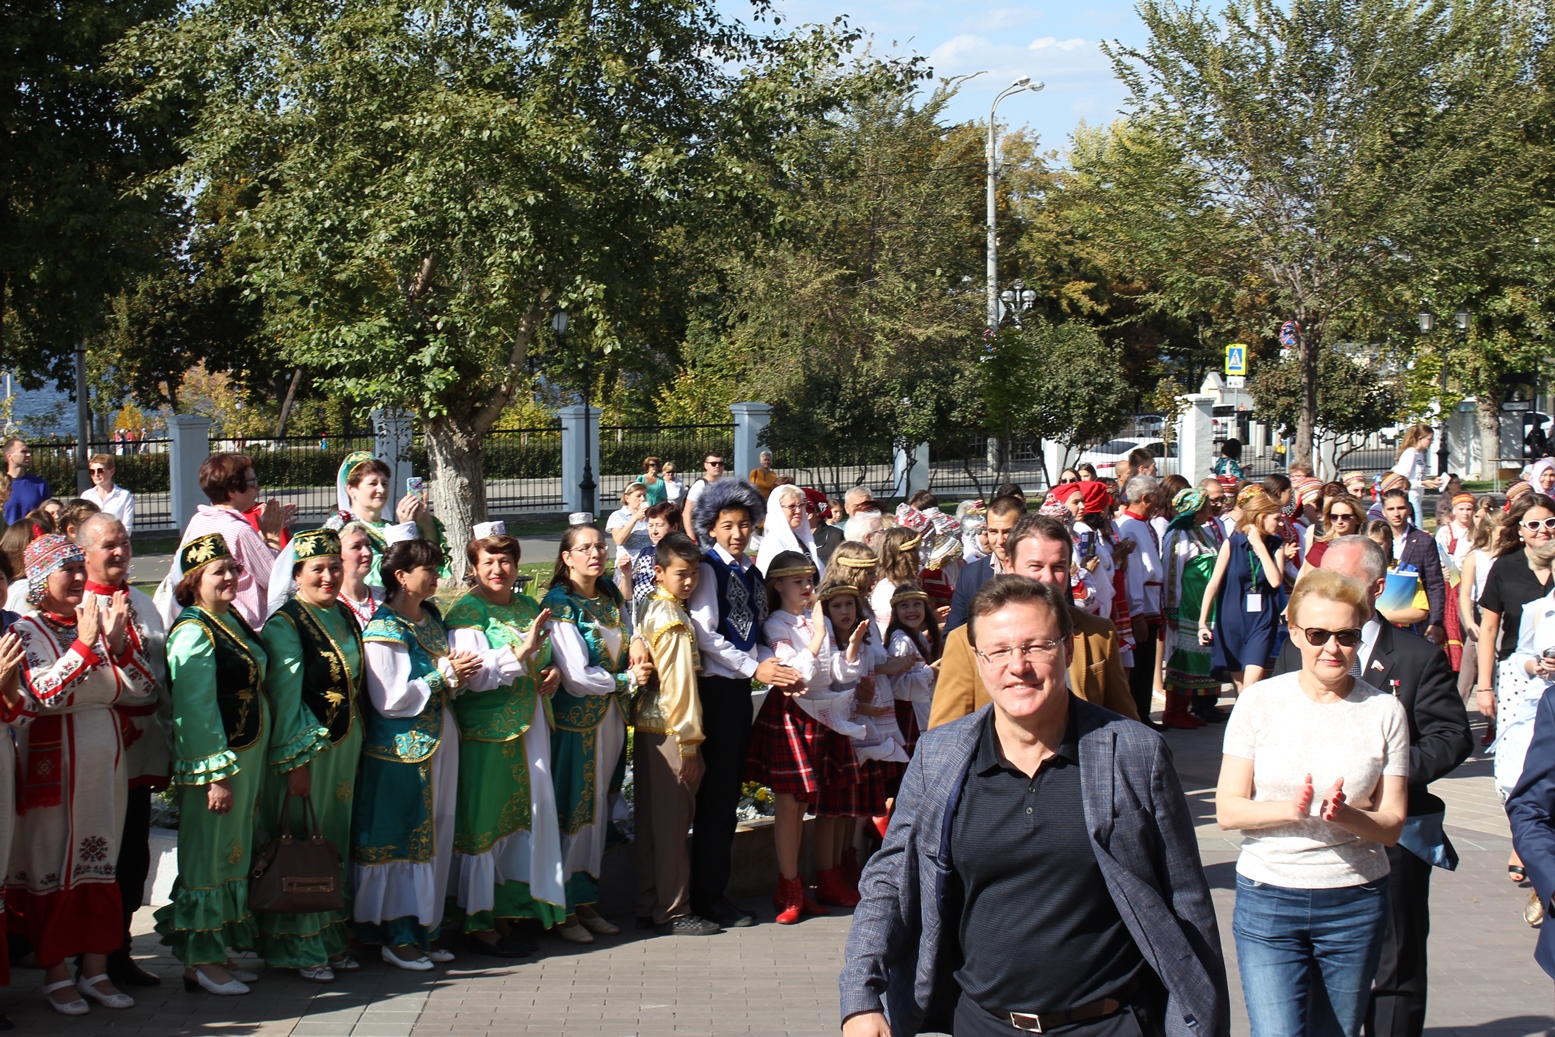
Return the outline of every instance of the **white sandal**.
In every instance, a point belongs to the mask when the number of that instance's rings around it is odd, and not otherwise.
[[[97,1002],[111,1009],[127,1009],[135,1006],[134,998],[116,990],[111,994],[104,994],[96,989],[96,984],[109,979],[106,973],[93,977],[79,979],[75,984],[78,992],[86,998]]]
[[[53,992],[67,988],[75,989],[75,981],[67,979],[51,984],[45,985],[42,990],[49,1005],[58,1013],[69,1016],[80,1016],[88,1014],[90,1009],[86,1001],[80,997],[68,1002],[59,1002],[51,996]]]

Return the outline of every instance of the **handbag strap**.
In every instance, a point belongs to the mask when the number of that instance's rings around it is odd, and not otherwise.
[[[315,841],[322,839],[322,833],[316,814],[312,805],[311,794],[299,797],[302,803],[305,829],[305,837]],[[290,820],[290,803],[294,796],[288,790],[282,804],[280,834],[283,839],[292,840]]]

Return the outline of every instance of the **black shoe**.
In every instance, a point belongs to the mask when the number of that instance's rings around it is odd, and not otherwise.
[[[721,928],[717,923],[693,914],[674,918],[656,928],[661,935],[682,936],[708,936],[720,932]]]
[[[487,942],[471,936],[466,939],[467,949],[473,954],[501,958],[521,958],[534,953],[539,945],[515,933],[509,933],[492,942]]]
[[[654,930],[660,927],[654,921],[652,916],[635,916],[635,925],[638,930]]]
[[[750,927],[756,924],[754,916],[737,906],[726,896],[721,896],[707,911],[697,912],[701,917],[716,923],[723,928],[735,928]]]
[[[4,1014],[0,1012],[0,1031],[8,1031],[15,1028],[15,1023]]]
[[[160,985],[160,978],[141,967],[126,950],[121,949],[108,956],[106,972],[110,979],[116,986],[155,987]]]

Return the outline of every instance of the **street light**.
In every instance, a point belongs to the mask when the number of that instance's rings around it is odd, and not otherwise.
[[[987,326],[990,331],[997,329],[999,321],[999,296],[997,284],[996,193],[997,164],[996,157],[996,130],[995,115],[998,104],[1007,97],[1023,91],[1040,92],[1046,85],[1040,81],[1032,81],[1029,76],[1022,75],[996,96],[990,110],[987,139]]]
[[[1030,310],[1034,304],[1038,294],[1035,290],[1024,287],[1024,282],[1020,279],[1015,279],[1013,283],[1013,289],[1005,289],[999,293],[999,298],[1003,306],[1002,313],[1007,313],[1012,316],[1017,326],[1020,326],[1020,316]]]
[[[589,394],[591,387],[591,363],[585,358],[583,369],[583,387],[581,392],[584,408],[584,470],[579,484],[582,510],[592,515],[597,514],[597,486],[592,468],[591,421]],[[565,309],[557,309],[553,315],[551,323],[557,337],[558,351],[562,351],[570,320],[569,315]]]
[[[1442,356],[1439,374],[1439,391],[1442,425],[1438,440],[1437,460],[1439,476],[1447,473],[1449,462],[1448,431],[1446,403],[1448,366],[1448,344],[1444,338],[1442,348]],[[1464,309],[1458,309],[1454,315],[1455,326],[1461,340],[1467,335],[1471,324],[1471,313]],[[1419,327],[1422,334],[1432,334],[1436,325],[1435,316],[1432,312],[1423,310],[1418,313]]]

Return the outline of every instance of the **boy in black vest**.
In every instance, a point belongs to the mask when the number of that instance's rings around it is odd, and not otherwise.
[[[698,791],[692,839],[690,896],[692,912],[727,928],[754,925],[754,917],[732,903],[725,894],[731,872],[732,843],[752,721],[751,679],[780,688],[799,682],[798,672],[777,662],[761,639],[766,610],[766,593],[761,574],[745,551],[756,525],[766,516],[761,496],[748,482],[725,479],[708,484],[693,508],[694,532],[714,542],[702,561],[698,583],[688,605],[703,666],[697,685],[703,714],[703,777]]]

